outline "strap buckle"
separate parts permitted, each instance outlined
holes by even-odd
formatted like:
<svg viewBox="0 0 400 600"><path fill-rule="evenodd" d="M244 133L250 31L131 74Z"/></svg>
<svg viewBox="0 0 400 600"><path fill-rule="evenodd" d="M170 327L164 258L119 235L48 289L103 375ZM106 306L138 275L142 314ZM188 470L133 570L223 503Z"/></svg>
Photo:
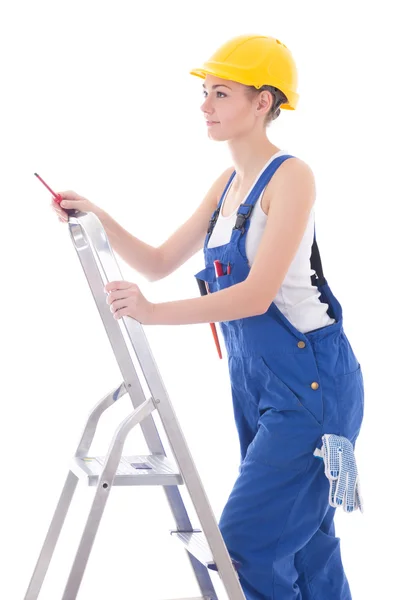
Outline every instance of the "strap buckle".
<svg viewBox="0 0 400 600"><path fill-rule="evenodd" d="M214 212L209 222L208 231L207 229L207 234L210 234L213 230L214 228L219 215L220 210L219 206Z"/></svg>
<svg viewBox="0 0 400 600"><path fill-rule="evenodd" d="M248 207L249 209L246 214L245 214L238 212L238 213L235 225L232 230L237 230L235 229L241 230L242 235L244 233L245 225L246 220L250 218L251 215L254 208L254 204L241 204L239 208L244 207Z"/></svg>

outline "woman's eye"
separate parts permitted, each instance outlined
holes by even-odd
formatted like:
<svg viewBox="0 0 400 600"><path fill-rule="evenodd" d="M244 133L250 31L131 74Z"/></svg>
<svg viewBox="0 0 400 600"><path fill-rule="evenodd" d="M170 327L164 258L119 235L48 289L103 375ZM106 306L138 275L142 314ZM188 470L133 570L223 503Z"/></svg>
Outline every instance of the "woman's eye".
<svg viewBox="0 0 400 600"><path fill-rule="evenodd" d="M222 98L226 97L226 94L222 92L218 91L216 93L217 97ZM207 97L208 94L206 90L203 90L203 96L206 97Z"/></svg>

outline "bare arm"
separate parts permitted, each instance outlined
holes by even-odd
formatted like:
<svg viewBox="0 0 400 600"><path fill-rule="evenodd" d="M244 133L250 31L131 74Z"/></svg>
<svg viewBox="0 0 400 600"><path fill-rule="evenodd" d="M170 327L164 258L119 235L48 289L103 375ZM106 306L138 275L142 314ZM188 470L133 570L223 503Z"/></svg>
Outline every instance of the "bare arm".
<svg viewBox="0 0 400 600"><path fill-rule="evenodd" d="M107 213L98 207L94 207L93 211L100 220L104 228L110 243L114 251L131 267L143 275L150 281L158 279L160 264L158 249L144 242L131 234L125 229Z"/></svg>
<svg viewBox="0 0 400 600"><path fill-rule="evenodd" d="M102 223L111 245L117 254L128 264L146 277L148 281L155 281L163 278L172 273L197 252L202 248L211 216L217 206L218 201L229 178L234 168L229 168L214 182L199 206L189 219L178 228L164 243L157 247L150 246L131 234L120 225L108 214L97 207L93 210Z"/></svg>
<svg viewBox="0 0 400 600"><path fill-rule="evenodd" d="M149 324L189 324L235 320L265 313L275 297L294 258L305 231L310 212L315 200L315 185L313 173L307 164L297 159L292 158L281 166L274 176L270 183L271 200L267 223L255 259L248 276L244 281L217 292L201 297L185 300L154 304L154 308Z"/></svg>
<svg viewBox="0 0 400 600"><path fill-rule="evenodd" d="M160 254L160 272L159 279L165 277L174 271L184 263L203 247L204 241L207 231L209 222L213 212L217 208L218 202L229 179L233 172L233 168L229 168L223 172L210 188L203 200L197 209L188 220L177 229L157 250Z"/></svg>

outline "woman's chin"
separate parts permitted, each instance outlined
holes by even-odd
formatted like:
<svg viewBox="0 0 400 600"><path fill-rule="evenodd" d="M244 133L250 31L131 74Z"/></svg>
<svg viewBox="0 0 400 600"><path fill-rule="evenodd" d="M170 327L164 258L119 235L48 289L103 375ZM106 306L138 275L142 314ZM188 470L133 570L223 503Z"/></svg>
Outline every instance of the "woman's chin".
<svg viewBox="0 0 400 600"><path fill-rule="evenodd" d="M209 128L208 131L208 138L214 141L226 141L228 138L224 135L222 131L215 128Z"/></svg>

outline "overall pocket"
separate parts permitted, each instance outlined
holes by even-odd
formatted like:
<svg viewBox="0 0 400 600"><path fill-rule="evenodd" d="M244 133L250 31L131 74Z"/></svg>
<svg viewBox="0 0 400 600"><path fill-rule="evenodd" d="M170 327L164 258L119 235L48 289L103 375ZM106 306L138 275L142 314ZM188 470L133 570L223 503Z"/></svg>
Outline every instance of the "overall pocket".
<svg viewBox="0 0 400 600"><path fill-rule="evenodd" d="M298 472L305 469L309 463L314 451L318 444L322 434L321 426L312 414L303 405L299 399L285 383L276 375L270 369L262 358L258 356L257 361L258 367L257 380L258 403L259 413L257 434L248 448L245 460L258 462L280 470Z"/></svg>
<svg viewBox="0 0 400 600"><path fill-rule="evenodd" d="M322 391L321 387L315 390L308 386L303 385L300 381L293 381L293 390L290 386L290 379L298 370L298 365L291 370L290 359L290 355L288 355L285 370L285 378L287 382L282 380L277 374L276 375L261 356L260 360L262 367L267 394L262 403L262 410L268 409L268 403L273 402L275 410L292 410L303 411L319 428L322 424L323 418L323 406ZM302 394L298 393L301 386Z"/></svg>
<svg viewBox="0 0 400 600"><path fill-rule="evenodd" d="M335 385L337 397L338 415L340 434L354 443L359 434L364 414L364 382L361 367L359 364L356 370L343 375L336 376L335 381Z"/></svg>
<svg viewBox="0 0 400 600"><path fill-rule="evenodd" d="M233 285L234 283L233 279L231 274L225 274L216 278L213 287L215 291L220 291L229 287Z"/></svg>

